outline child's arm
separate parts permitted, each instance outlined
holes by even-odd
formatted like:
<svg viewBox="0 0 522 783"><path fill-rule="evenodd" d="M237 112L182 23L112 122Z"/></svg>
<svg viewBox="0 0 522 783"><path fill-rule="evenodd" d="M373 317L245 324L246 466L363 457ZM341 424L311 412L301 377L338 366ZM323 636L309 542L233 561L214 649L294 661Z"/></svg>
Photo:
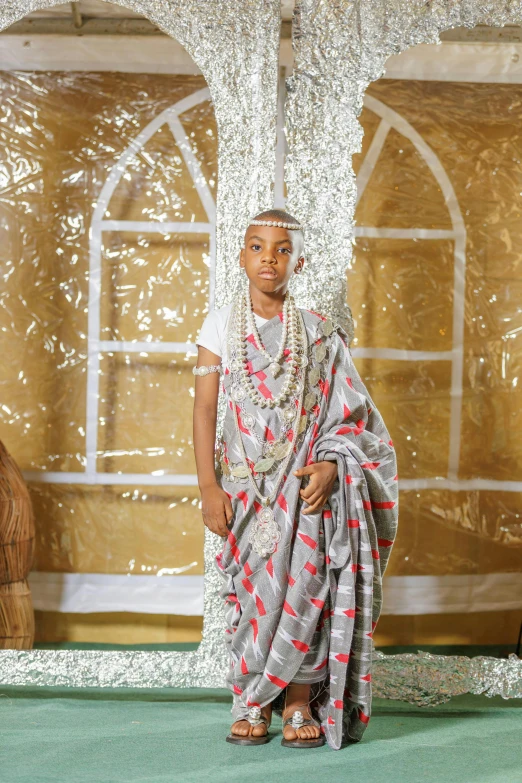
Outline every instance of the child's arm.
<svg viewBox="0 0 522 783"><path fill-rule="evenodd" d="M227 537L229 533L227 525L233 515L232 507L228 496L217 482L214 463L214 454L216 435L217 406L220 376L216 371L203 376L195 376L195 396L193 418L193 439L199 486L202 500L202 511L204 524L213 532L223 537ZM221 357L202 346L198 346L198 359L197 366L207 365L216 365L221 363Z"/></svg>

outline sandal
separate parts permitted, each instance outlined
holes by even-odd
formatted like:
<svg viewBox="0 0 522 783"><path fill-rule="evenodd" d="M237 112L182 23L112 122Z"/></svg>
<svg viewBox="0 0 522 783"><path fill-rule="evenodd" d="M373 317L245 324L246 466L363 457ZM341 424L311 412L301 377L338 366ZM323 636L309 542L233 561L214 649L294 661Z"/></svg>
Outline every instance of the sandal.
<svg viewBox="0 0 522 783"><path fill-rule="evenodd" d="M324 734L321 734L315 738L290 740L283 738L280 744L285 747L296 748L314 748L323 746L326 742ZM305 719L303 713L299 710L295 710L291 716L283 720L283 730L287 725L291 725L295 732L303 726L312 725L320 728L320 724L315 718ZM301 706L308 707L310 713L310 703Z"/></svg>
<svg viewBox="0 0 522 783"><path fill-rule="evenodd" d="M226 741L234 744L245 745L259 745L267 743L270 739L268 735L268 730L272 720L267 718L261 713L261 708L256 706L249 708L248 715L244 718L238 718L238 720L247 720L253 727L265 722L267 729L266 735L254 736L252 734L245 736L231 733L226 737Z"/></svg>

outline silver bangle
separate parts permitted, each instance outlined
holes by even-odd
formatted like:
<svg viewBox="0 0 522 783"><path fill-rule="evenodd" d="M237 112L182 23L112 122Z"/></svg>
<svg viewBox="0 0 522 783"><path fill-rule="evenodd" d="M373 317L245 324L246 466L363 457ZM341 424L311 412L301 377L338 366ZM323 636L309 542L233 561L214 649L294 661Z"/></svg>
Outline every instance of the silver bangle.
<svg viewBox="0 0 522 783"><path fill-rule="evenodd" d="M212 372L217 372L222 373L222 367L220 363L219 365L199 366L201 367L193 366L192 371L194 375L200 376L204 376Z"/></svg>

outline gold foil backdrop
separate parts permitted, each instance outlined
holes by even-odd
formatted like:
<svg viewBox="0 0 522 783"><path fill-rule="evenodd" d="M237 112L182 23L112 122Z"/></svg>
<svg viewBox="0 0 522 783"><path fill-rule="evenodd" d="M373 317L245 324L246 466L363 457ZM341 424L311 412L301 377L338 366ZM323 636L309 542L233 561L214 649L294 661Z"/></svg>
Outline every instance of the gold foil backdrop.
<svg viewBox="0 0 522 783"><path fill-rule="evenodd" d="M387 576L511 574L520 572L522 537L520 493L509 489L522 476L522 453L518 439L521 393L522 342L520 338L522 273L516 252L521 242L522 139L519 133L516 108L522 99L522 86L511 84L485 84L383 79L371 85L360 120L365 131L361 153L353 159L360 186L356 217L356 244L348 277L349 297L355 323L354 353L374 357L355 360L386 420L397 448L401 483L401 524ZM443 235L455 231L455 220L433 171L448 173L464 223L466 267L462 307L463 339L463 380L451 376L454 335L456 240ZM507 625L515 642L519 620L517 611L500 610L479 620L491 642ZM449 488L451 449L458 428L462 434L456 463L456 491ZM414 129L437 157L426 160L424 148L405 136L397 117ZM391 617L382 617L380 631L393 638ZM452 389L460 404L455 416L451 410ZM393 357L410 350L409 360ZM463 621L458 616L450 619L450 626ZM435 478L446 487L437 490Z"/></svg>
<svg viewBox="0 0 522 783"><path fill-rule="evenodd" d="M24 471L32 477L31 494L38 523L35 572L168 575L203 575L203 538L197 486L161 486L161 476L195 473L191 426L193 396L192 355L183 346L194 341L209 305L213 216L207 214L184 155L168 124L170 111L195 97L193 106L176 114L184 142L190 144L204 174L208 197L215 197L217 182L217 131L214 113L202 77L112 73L17 73L2 73L0 87L7 118L0 129L3 158L4 193L0 208L4 260L0 314L4 344L1 389L2 436ZM106 482L91 485L81 480L87 464L86 449L90 243L95 232L101 233L100 340L127 344L127 350L110 351L110 343L100 355L96 469ZM100 201L109 171L131 145L134 154L118 169L114 189L102 214L103 225L91 222L92 206ZM110 485L111 474L130 475L127 485ZM152 123L155 130L140 146L135 138ZM156 476L157 486L140 484L139 474ZM167 343L179 343L179 352L156 350ZM55 474L55 481L38 481L38 471ZM201 229L190 233L186 224L201 224ZM132 351L132 342L139 342L144 350Z"/></svg>

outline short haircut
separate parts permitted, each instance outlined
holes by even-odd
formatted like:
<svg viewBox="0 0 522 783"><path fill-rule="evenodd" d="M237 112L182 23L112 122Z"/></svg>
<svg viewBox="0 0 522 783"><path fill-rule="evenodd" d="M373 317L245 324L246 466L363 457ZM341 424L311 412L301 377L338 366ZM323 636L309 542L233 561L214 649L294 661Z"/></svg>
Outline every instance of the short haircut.
<svg viewBox="0 0 522 783"><path fill-rule="evenodd" d="M253 220L272 220L280 222L297 223L301 222L285 210L277 209L269 209L271 210L266 210L254 216ZM295 234L296 241L294 246L297 246L298 252L298 257L304 254L304 235L302 229L289 229L293 238Z"/></svg>

